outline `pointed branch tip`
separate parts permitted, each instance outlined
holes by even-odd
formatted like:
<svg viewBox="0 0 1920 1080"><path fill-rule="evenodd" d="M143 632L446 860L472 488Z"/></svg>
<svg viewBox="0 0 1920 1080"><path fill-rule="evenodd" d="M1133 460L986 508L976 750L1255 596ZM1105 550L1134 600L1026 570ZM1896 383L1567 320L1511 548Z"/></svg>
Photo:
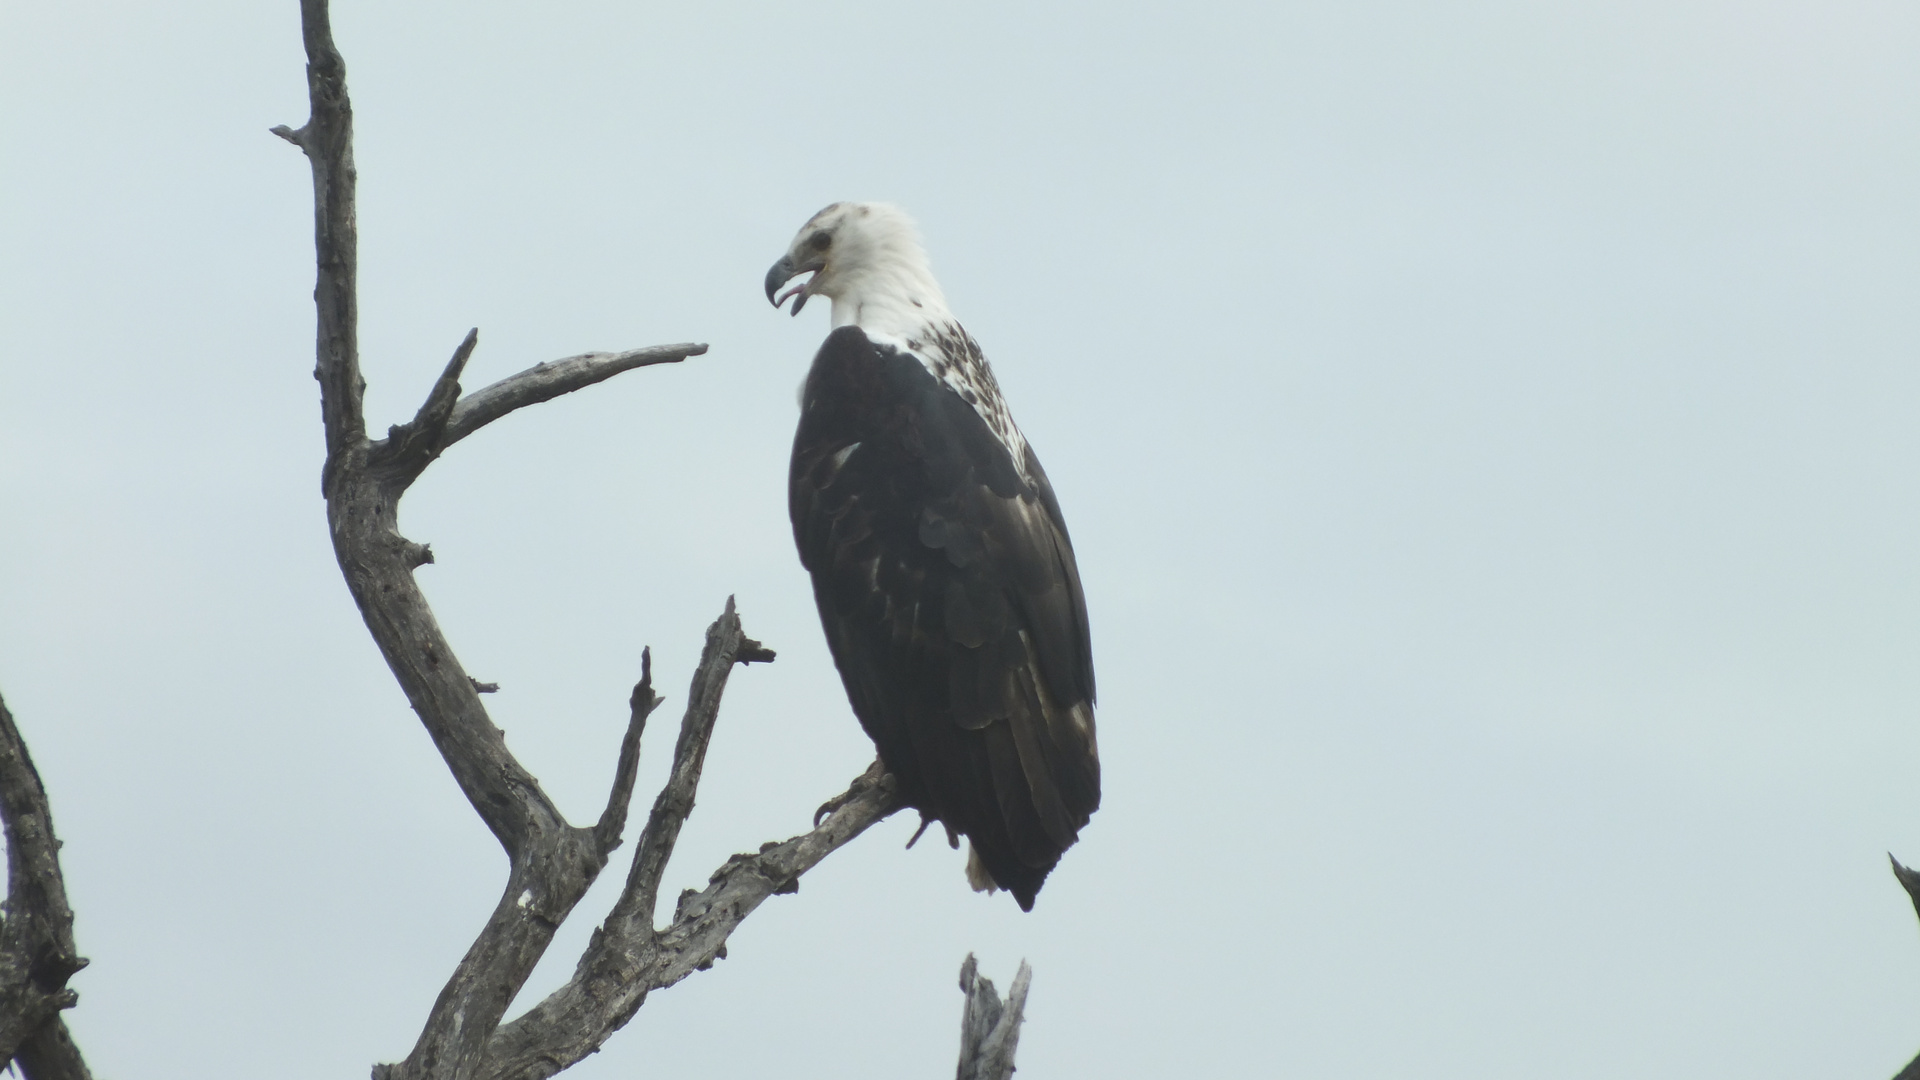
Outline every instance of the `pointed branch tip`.
<svg viewBox="0 0 1920 1080"><path fill-rule="evenodd" d="M634 687L629 699L630 713L628 727L622 740L614 778L607 804L593 830L596 845L603 855L609 854L621 844L637 772L640 744L648 716L663 702L653 691L650 648L643 646L641 679Z"/></svg>
<svg viewBox="0 0 1920 1080"><path fill-rule="evenodd" d="M376 448L379 456L400 466L406 483L410 483L454 440L448 436L448 427L460 397L460 377L477 344L478 327L469 330L411 421L390 427L387 439Z"/></svg>
<svg viewBox="0 0 1920 1080"><path fill-rule="evenodd" d="M588 353L539 364L475 391L458 401L447 428L445 443L450 446L482 427L514 411L594 385L623 372L637 368L677 362L706 351L705 345L683 343L628 350L616 353Z"/></svg>
<svg viewBox="0 0 1920 1080"><path fill-rule="evenodd" d="M1912 902L1917 916L1920 916L1920 873L1902 864L1888 852L1888 857L1894 874Z"/></svg>

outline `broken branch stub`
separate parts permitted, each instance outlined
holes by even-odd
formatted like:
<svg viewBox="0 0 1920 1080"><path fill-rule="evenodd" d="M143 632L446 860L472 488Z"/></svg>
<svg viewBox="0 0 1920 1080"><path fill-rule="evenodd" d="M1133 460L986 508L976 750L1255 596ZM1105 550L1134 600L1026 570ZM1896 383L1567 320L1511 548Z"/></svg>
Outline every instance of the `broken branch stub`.
<svg viewBox="0 0 1920 1080"><path fill-rule="evenodd" d="M962 1020L961 1045L956 1080L1009 1080L1015 1070L1014 1062L1032 970L1024 960L1020 964L1006 1001L1002 1002L991 980L978 974L976 958L970 953L964 962L960 974L960 988L966 996Z"/></svg>

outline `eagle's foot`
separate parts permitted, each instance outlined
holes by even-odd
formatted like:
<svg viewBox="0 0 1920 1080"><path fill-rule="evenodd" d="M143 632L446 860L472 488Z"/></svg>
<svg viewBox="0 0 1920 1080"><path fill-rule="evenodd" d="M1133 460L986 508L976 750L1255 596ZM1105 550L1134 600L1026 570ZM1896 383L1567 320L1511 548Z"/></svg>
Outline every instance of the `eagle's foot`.
<svg viewBox="0 0 1920 1080"><path fill-rule="evenodd" d="M921 823L907 843L906 848L910 850L931 825L937 820L922 809L921 814ZM960 835L952 825L944 821L939 821L946 833L950 848L957 850L959 846Z"/></svg>
<svg viewBox="0 0 1920 1080"><path fill-rule="evenodd" d="M813 820L813 825L816 829L825 818L856 798L877 786L890 790L894 787L893 777L886 771L882 762L876 759L862 775L853 780L847 791L826 801L817 808Z"/></svg>
<svg viewBox="0 0 1920 1080"><path fill-rule="evenodd" d="M907 850L911 850L920 838L935 820L923 810L920 824L905 845Z"/></svg>

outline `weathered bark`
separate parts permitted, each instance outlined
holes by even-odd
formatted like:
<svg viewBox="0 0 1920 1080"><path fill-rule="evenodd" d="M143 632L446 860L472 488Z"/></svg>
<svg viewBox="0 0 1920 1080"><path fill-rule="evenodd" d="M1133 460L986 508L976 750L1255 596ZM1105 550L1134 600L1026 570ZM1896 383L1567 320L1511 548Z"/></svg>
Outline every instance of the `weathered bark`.
<svg viewBox="0 0 1920 1080"><path fill-rule="evenodd" d="M332 41L326 0L301 0L312 115L302 128L272 130L304 151L312 168L315 197L317 364L326 447L322 486L335 553L346 583L378 647L462 791L509 857L507 883L495 910L439 995L410 1055L399 1063L374 1067L375 1080L413 1080L551 1076L592 1052L631 1017L648 994L724 957L726 936L770 894L796 891L798 876L895 808L890 782L855 784L832 816L807 833L727 861L704 892L683 894L671 925L656 931L653 920L660 880L693 801L725 685L734 664L771 661L774 653L744 635L731 599L711 629L693 680L670 775L637 842L626 886L579 962L574 979L506 1028L499 1021L562 924L621 842L647 715L657 706L646 652L606 808L592 827L572 826L508 749L479 696L494 689L463 671L412 575L433 553L397 531L398 501L432 461L454 443L513 411L600 382L620 372L701 354L706 345L683 344L578 356L534 367L463 397L459 380L478 339L469 331L412 420L376 440L367 438L357 346L356 255L352 114L342 58Z"/></svg>
<svg viewBox="0 0 1920 1080"><path fill-rule="evenodd" d="M92 1075L61 1017L55 1017L30 1036L19 1048L14 1060L25 1080L92 1080Z"/></svg>
<svg viewBox="0 0 1920 1080"><path fill-rule="evenodd" d="M486 1067L478 1075L491 1080L536 1080L551 1076L592 1053L633 1017L651 991L672 985L726 957L726 939L770 895L797 892L799 876L895 809L891 783L851 787L846 801L817 828L781 843L765 843L757 854L736 854L714 873L706 890L682 892L669 926L655 930L650 909L639 906L639 891L648 886L631 880L612 914L595 932L570 981L513 1022L499 1028L488 1046ZM674 786L670 780L654 812L680 813L669 801ZM645 875L657 890L657 872ZM689 732L683 726L682 747L689 742ZM679 773L683 759L676 757L674 772Z"/></svg>
<svg viewBox="0 0 1920 1080"><path fill-rule="evenodd" d="M1030 967L1023 959L1003 1005L991 980L978 975L976 958L969 953L960 972L960 987L967 998L963 1011L960 1055L956 1076L957 1080L1008 1080L1015 1071L1014 1062L1027 994L1032 974Z"/></svg>
<svg viewBox="0 0 1920 1080"><path fill-rule="evenodd" d="M76 955L72 931L73 915L67 900L47 795L25 744L4 701L0 699L0 820L4 821L8 869L8 886L4 921L0 923L0 1062L15 1061L28 1080L91 1080L89 1072L60 1015L77 1002L77 994L65 985L88 962Z"/></svg>

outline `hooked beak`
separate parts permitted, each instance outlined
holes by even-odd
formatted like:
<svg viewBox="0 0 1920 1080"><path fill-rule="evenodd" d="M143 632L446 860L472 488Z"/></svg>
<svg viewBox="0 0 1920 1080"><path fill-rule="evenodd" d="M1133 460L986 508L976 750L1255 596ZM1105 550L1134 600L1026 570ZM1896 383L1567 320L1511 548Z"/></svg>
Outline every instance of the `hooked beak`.
<svg viewBox="0 0 1920 1080"><path fill-rule="evenodd" d="M769 270L765 279L765 292L770 302L778 309L788 297L797 297L790 314L797 316L811 294L809 290L812 278L783 292L778 291L790 280L801 273L818 272L825 263L811 259L807 264L796 264L790 255L783 255Z"/></svg>

